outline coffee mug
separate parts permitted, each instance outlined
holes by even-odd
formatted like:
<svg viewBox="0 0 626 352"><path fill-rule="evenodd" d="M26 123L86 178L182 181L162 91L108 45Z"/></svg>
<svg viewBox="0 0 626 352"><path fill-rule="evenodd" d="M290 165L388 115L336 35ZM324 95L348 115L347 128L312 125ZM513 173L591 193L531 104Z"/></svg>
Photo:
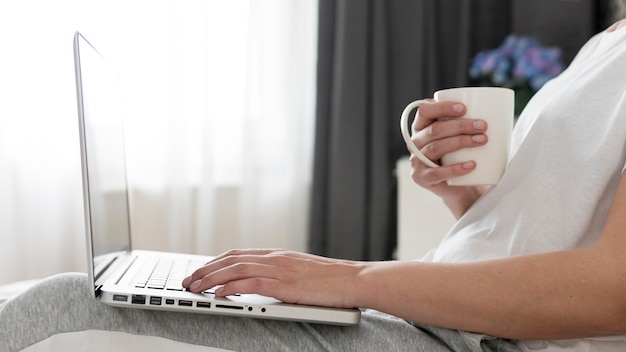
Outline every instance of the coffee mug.
<svg viewBox="0 0 626 352"><path fill-rule="evenodd" d="M443 166L470 161L476 161L476 168L467 174L449 179L447 183L454 186L469 185L494 185L500 180L507 166L514 116L514 91L508 88L494 87L463 87L441 90L434 93L434 101L451 101L463 103L466 107L466 114L457 118L481 119L487 122L488 126L486 133L489 142L482 146L461 149L445 154L441 160ZM425 100L418 100L409 104L404 110L401 117L401 129L403 137L412 153L429 167L438 167L441 166L430 160L423 154L419 150L412 141L408 126L408 119L411 112L425 102Z"/></svg>

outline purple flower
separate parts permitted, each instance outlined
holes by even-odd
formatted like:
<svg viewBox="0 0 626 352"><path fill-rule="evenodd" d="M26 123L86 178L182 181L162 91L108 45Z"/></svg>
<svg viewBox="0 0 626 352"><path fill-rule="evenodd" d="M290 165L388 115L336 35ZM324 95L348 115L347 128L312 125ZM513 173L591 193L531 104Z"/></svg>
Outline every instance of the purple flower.
<svg viewBox="0 0 626 352"><path fill-rule="evenodd" d="M505 86L513 88L522 85L529 85L533 91L537 91L549 80L561 73L564 67L561 56L561 51L557 48L543 48L538 41L531 37L522 37L510 34L501 45L496 49L481 52L476 55L469 70L469 74L472 79L479 79L483 81L487 81L489 85Z"/></svg>

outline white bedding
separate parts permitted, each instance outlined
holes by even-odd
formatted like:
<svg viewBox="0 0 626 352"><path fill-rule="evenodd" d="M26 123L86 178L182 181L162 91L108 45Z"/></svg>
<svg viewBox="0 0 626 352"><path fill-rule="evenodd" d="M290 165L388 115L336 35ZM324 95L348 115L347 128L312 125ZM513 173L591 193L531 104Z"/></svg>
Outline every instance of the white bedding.
<svg viewBox="0 0 626 352"><path fill-rule="evenodd" d="M89 346L89 351L96 352L108 352L112 351L121 352L154 351L200 352L223 352L229 350L193 345L179 342L159 337L128 334L127 333L119 332L96 330L86 330L86 331L58 334L25 349L21 352L56 352L60 351L69 352L81 352L86 350L85 346Z"/></svg>

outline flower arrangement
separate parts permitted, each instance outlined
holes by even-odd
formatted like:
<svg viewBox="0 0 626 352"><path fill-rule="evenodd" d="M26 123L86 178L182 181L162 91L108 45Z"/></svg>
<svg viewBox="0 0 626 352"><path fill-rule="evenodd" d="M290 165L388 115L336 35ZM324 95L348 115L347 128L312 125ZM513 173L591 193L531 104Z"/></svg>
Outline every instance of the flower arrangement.
<svg viewBox="0 0 626 352"><path fill-rule="evenodd" d="M515 115L519 115L534 93L538 91L546 82L560 74L564 68L561 51L558 47L542 47L537 39L530 37L509 35L501 45L496 49L479 52L473 59L469 72L469 76L474 82L484 86L499 86L511 88L516 92Z"/></svg>

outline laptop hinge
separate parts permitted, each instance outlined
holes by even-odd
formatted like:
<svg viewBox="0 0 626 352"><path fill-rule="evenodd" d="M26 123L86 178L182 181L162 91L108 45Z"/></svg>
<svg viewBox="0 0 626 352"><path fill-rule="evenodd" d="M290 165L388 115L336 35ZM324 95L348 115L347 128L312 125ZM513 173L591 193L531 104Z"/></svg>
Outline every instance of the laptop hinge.
<svg viewBox="0 0 626 352"><path fill-rule="evenodd" d="M100 296L102 292L101 287L102 289L102 285L99 285L95 287L95 296L98 297Z"/></svg>

